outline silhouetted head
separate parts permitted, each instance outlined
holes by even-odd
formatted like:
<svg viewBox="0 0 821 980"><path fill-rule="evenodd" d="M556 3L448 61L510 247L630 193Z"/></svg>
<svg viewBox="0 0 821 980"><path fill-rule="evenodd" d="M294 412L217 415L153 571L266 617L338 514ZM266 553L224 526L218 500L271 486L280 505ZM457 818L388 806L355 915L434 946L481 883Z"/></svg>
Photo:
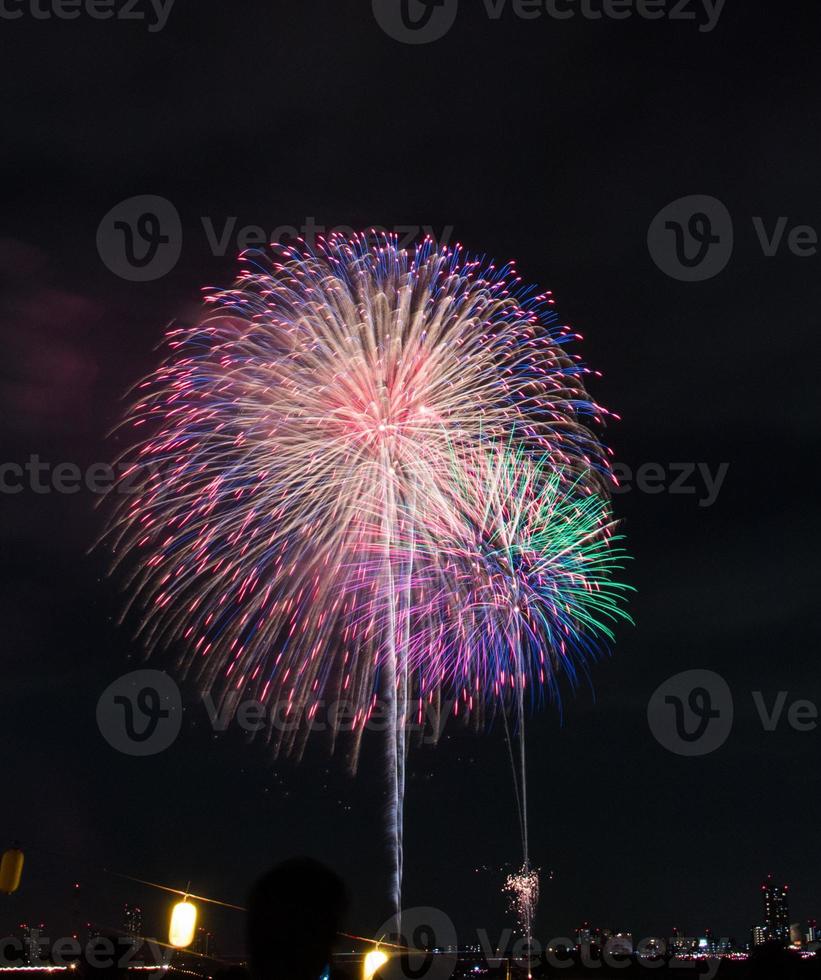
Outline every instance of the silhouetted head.
<svg viewBox="0 0 821 980"><path fill-rule="evenodd" d="M786 980L797 975L798 968L803 965L797 956L792 955L777 942L768 942L753 948L750 960L750 976L759 980Z"/></svg>
<svg viewBox="0 0 821 980"><path fill-rule="evenodd" d="M331 949L346 909L347 895L343 882L335 873L318 862L308 858L297 858L282 863L263 876L253 887L248 904L247 932L251 971L256 980L318 980L323 969L330 959Z"/></svg>

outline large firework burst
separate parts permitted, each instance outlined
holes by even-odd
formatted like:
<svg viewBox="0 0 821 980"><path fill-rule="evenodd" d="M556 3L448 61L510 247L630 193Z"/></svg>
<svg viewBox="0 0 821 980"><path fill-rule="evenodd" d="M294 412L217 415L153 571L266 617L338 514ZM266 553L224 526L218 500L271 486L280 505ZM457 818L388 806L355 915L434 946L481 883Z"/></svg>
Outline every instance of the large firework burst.
<svg viewBox="0 0 821 980"><path fill-rule="evenodd" d="M564 349L574 335L555 321L548 294L529 297L510 265L497 268L427 242L410 255L386 239L375 247L365 239L333 238L318 251L293 248L269 267L255 254L233 288L205 294L214 311L196 326L169 330L167 359L141 386L126 423L143 436L126 457L131 467L145 474L141 495L124 497L111 532L118 559L136 551L142 559L131 580L131 601L147 609L141 632L150 647L182 640L182 661L205 688L283 699L307 715L324 697L342 695L357 706L355 728L364 725L380 684L386 621L400 615L390 559L381 574L373 556L392 549L392 537L409 533L410 514L419 524L452 512L455 461L466 473L455 494L461 507L477 477L476 449L511 439L551 463L553 484L566 480L581 491L600 485L607 470L606 455L584 423L607 414L585 392L580 361ZM499 676L488 670L484 680L494 686Z"/></svg>
<svg viewBox="0 0 821 980"><path fill-rule="evenodd" d="M395 739L388 753L395 776L393 810L401 809L410 692L437 704L446 690L470 713L491 700L503 704L530 681L555 691L558 675L584 661L618 609L606 492L609 471L605 449L587 426L609 414L585 392L586 366L566 348L577 336L556 320L551 296L523 288L512 264L499 267L427 240L411 252L399 249L393 236L335 236L312 249L303 244L286 248L276 262L251 252L233 288L205 292L210 311L199 324L169 330L165 362L140 385L126 423L139 437L124 459L144 479L141 495L122 496L109 535L118 563L136 554L129 602L144 610L140 631L148 647L174 645L202 688L226 698L238 693L283 704L296 723L271 733L279 747L294 748L322 701L345 700L353 712L355 766L360 736L381 694L390 702Z"/></svg>

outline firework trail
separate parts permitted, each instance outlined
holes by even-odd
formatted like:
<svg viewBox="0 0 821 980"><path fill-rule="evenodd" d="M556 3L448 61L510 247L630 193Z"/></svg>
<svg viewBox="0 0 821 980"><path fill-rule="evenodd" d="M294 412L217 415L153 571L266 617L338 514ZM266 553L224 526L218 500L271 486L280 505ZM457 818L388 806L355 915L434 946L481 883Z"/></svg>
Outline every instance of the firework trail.
<svg viewBox="0 0 821 980"><path fill-rule="evenodd" d="M430 513L415 542L419 596L413 607L414 619L408 653L410 667L420 676L422 692L446 686L470 714L480 715L491 692L490 706L501 711L510 756L522 845L522 868L507 880L505 890L517 896L516 913L529 947L538 891L538 872L531 868L528 837L525 735L525 691L558 699L560 676L575 684L578 673L600 654L602 640L613 640L612 624L627 617L622 605L628 587L614 580L625 558L607 500L589 489L581 477L570 479L546 457L532 458L523 447L487 445L470 460L460 459L453 468L449 509ZM514 718L518 729L518 765L514 755L507 714Z"/></svg>
<svg viewBox="0 0 821 980"><path fill-rule="evenodd" d="M578 337L556 321L551 296L522 287L512 263L499 267L427 240L411 252L397 248L395 236L361 235L287 247L277 261L246 252L244 270L231 289L205 291L208 313L199 324L168 330L166 359L138 388L125 424L135 435L122 480L142 479L142 493L121 496L107 536L118 566L125 565L131 605L143 611L139 633L148 650L172 646L179 650L179 666L224 707L250 696L281 708L267 733L276 750L299 755L321 703L343 700L353 708L350 766L356 765L362 734L383 696L393 725L387 748L393 852L393 898L398 912L402 875L402 800L410 695L435 707L451 693L459 699L455 713L481 718L487 703L518 701L521 716L526 683L555 693L560 671L574 675L606 630L598 620L613 615L616 594L606 586L610 523L603 501L610 475L606 452L587 426L609 415L587 395L583 378L591 372L566 347Z"/></svg>

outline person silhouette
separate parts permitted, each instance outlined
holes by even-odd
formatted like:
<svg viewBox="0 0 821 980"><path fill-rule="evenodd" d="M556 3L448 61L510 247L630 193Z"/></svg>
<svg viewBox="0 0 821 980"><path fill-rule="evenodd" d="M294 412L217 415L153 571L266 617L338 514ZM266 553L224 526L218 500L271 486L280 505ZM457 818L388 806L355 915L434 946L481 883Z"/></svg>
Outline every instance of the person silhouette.
<svg viewBox="0 0 821 980"><path fill-rule="evenodd" d="M286 860L262 876L252 888L248 903L247 932L250 971L254 980L314 980L342 978L346 975L330 966L332 948L348 905L347 891L341 878L321 863L306 857Z"/></svg>

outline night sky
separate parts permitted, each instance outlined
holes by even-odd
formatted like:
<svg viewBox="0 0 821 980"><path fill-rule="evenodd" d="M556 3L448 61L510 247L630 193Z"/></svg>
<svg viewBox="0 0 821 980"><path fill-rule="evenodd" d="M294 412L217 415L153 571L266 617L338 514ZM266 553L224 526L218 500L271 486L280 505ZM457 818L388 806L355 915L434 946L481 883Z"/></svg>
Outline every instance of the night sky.
<svg viewBox="0 0 821 980"><path fill-rule="evenodd" d="M495 21L480 3L463 1L448 35L430 44L402 44L381 30L366 0L212 3L177 0L162 31L142 21L35 19L26 1L22 18L0 21L4 124L0 250L4 462L110 462L123 447L109 432L122 414L125 391L155 365L165 324L197 316L200 287L230 283L236 268L236 236L220 256L208 243L233 215L237 226L425 226L502 260L515 257L524 277L554 291L560 315L584 336L584 359L604 376L592 384L595 397L622 417L603 434L622 464L730 464L714 505L694 476L695 494L624 492L614 501L634 559L628 571L636 627L620 626L613 657L591 669L592 683L529 721L531 854L545 875L536 935L567 935L583 919L641 936L712 930L744 941L760 915L758 884L769 870L791 885L793 920L821 914L821 851L818 846L819 731L794 731L784 714L775 732L765 731L752 698L821 701L818 667L815 448L819 427L818 371L821 254L795 255L787 241L794 225L820 227L815 4L728 0L712 31L699 19L521 19L509 8ZM143 662L132 626L117 626L121 583L106 578L106 552L89 550L105 523L105 507L93 493L37 493L2 494L4 667L0 711L4 783L0 847L20 838L29 859L22 891L0 902L0 933L23 918L44 919L53 935L70 926L69 885L83 882L82 915L109 925L122 901L143 902L149 931L163 929L165 898L99 871L104 867L240 903L254 877L276 860L306 852L338 868L354 895L349 927L368 935L389 915L381 743L372 737L355 779L319 740L297 769L234 730L215 738L190 686L181 735L167 752L144 760L116 753L98 732L94 707L107 684ZM407 794L405 904L443 908L466 943L511 924L499 893L504 866L521 860L507 755L499 729L477 738L456 726L438 748L412 750ZM706 668L721 674L732 690L736 720L726 744L703 757L685 758L663 748L648 728L647 702L662 682L681 671ZM648 252L648 227L662 207L692 194L716 197L732 215L736 242L728 266L708 281L688 282L665 274ZM171 201L182 219L182 253L170 273L145 283L120 278L104 264L96 244L99 222L119 201L152 194ZM237 913L207 913L227 952L240 948ZM789 220L778 254L766 256L752 220L759 218L769 234L783 215Z"/></svg>

